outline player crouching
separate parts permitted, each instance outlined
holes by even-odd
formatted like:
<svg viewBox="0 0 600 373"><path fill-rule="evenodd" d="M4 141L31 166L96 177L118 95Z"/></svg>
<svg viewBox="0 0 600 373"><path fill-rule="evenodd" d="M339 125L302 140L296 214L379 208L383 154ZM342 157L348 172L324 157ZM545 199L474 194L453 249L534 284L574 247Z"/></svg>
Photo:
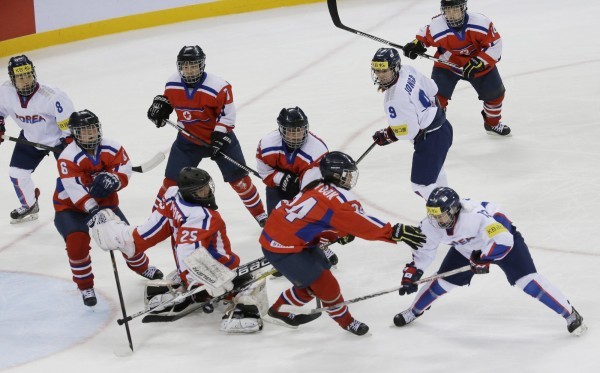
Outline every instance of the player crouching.
<svg viewBox="0 0 600 373"><path fill-rule="evenodd" d="M239 265L240 259L231 249L224 221L218 211L214 193L214 184L210 176L206 171L192 167L185 167L180 171L177 186L170 187L162 197L160 203L145 223L136 227L132 227L123 222L108 210L100 212L97 218L90 223L92 235L99 246L104 250L120 250L127 254L142 251L166 239L171 238L179 280L170 282L152 282L146 291L147 306L153 308L151 314L145 317L146 322L159 321L173 321L201 307L206 312L212 312L211 298L220 298L234 288L238 289L249 282L248 275L236 276L236 269ZM260 303L266 314L268 302L262 281L255 281L250 288L233 299L233 305L226 315L222 324L222 330L229 332L255 332L262 328ZM184 292L196 288L192 297L179 296ZM261 302L261 296L265 297Z"/></svg>

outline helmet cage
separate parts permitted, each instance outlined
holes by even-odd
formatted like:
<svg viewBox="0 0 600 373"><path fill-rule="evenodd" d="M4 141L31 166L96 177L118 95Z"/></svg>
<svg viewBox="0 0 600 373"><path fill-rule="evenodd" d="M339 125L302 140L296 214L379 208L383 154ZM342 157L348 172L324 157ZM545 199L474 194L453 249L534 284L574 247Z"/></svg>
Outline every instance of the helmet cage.
<svg viewBox="0 0 600 373"><path fill-rule="evenodd" d="M186 84L195 84L199 82L204 72L205 68L205 56L203 58L191 61L177 61L177 68L181 78Z"/></svg>
<svg viewBox="0 0 600 373"><path fill-rule="evenodd" d="M25 55L11 58L8 67L9 76L12 84L20 96L29 96L34 92L37 86L37 78L34 65ZM17 84L17 79L23 79L25 78L31 78L30 83L23 87L19 88Z"/></svg>
<svg viewBox="0 0 600 373"><path fill-rule="evenodd" d="M388 89L396 83L399 76L401 65L400 55L394 48L380 48L376 53L371 62L371 75L374 85L378 85L382 89Z"/></svg>
<svg viewBox="0 0 600 373"><path fill-rule="evenodd" d="M324 181L332 183L337 186L347 190L350 190L356 186L358 180L359 174L356 164L352 158L344 153L335 151L327 154L321 159L319 167Z"/></svg>
<svg viewBox="0 0 600 373"><path fill-rule="evenodd" d="M442 0L440 9L443 16L448 26L456 28L461 27L463 24L466 16L467 4L467 0Z"/></svg>
<svg viewBox="0 0 600 373"><path fill-rule="evenodd" d="M454 226L456 218L459 208L453 207L448 210L442 211L440 207L433 207L427 206L427 216L430 223L435 227L443 229L448 229Z"/></svg>
<svg viewBox="0 0 600 373"><path fill-rule="evenodd" d="M97 117L88 110L77 112L77 116L72 115L69 122L69 128L73 136L75 142L83 149L87 151L95 151L100 145L102 141L102 131L101 124Z"/></svg>
<svg viewBox="0 0 600 373"><path fill-rule="evenodd" d="M427 216L430 223L435 227L445 229L453 228L461 208L460 198L456 192L452 189L447 187L436 187L431 193L426 202Z"/></svg>
<svg viewBox="0 0 600 373"><path fill-rule="evenodd" d="M295 126L287 125L283 124L279 124L279 131L281 135L283 140L288 147L292 149L297 149L301 147L306 141L308 137L308 130L309 126L307 121L306 123Z"/></svg>
<svg viewBox="0 0 600 373"><path fill-rule="evenodd" d="M356 186L358 180L359 172L357 169L352 170L348 169L344 169L341 173L336 173L332 175L334 179L334 184L344 189L350 190Z"/></svg>
<svg viewBox="0 0 600 373"><path fill-rule="evenodd" d="M178 193L181 198L188 203L198 205L215 210L218 208L215 197L215 186L214 182L210 176L206 171L200 169L189 167L182 169L179 175L178 186L179 190Z"/></svg>

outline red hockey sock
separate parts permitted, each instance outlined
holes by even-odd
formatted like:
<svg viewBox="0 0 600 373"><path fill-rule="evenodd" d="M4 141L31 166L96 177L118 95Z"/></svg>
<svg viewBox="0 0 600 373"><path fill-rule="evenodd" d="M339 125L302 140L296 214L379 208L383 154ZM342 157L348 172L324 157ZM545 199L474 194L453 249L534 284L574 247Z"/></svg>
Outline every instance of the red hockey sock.
<svg viewBox="0 0 600 373"><path fill-rule="evenodd" d="M329 270L325 270L318 279L313 282L310 286L310 288L313 292L322 302L324 307L335 305L344 301L339 285L336 279ZM327 312L331 318L339 324L342 328L346 328L354 319L351 315L347 306L344 305L327 310Z"/></svg>
<svg viewBox="0 0 600 373"><path fill-rule="evenodd" d="M278 312L280 306L285 304L287 305L302 306L311 301L314 297L307 289L294 286L291 288L284 291L273 305L272 308ZM288 314L286 313L280 312L283 314Z"/></svg>
<svg viewBox="0 0 600 373"><path fill-rule="evenodd" d="M66 249L71 269L73 275L72 279L76 283L78 288L82 290L93 288L94 284L94 276L92 272L91 257L89 256L90 246L90 236L83 232L73 232L66 237Z"/></svg>
<svg viewBox="0 0 600 373"><path fill-rule="evenodd" d="M484 122L488 125L494 127L500 122L501 118L502 104L504 98L504 94L498 98L489 101L485 101L483 107Z"/></svg>
<svg viewBox="0 0 600 373"><path fill-rule="evenodd" d="M449 99L445 97L440 95L435 96L437 97L440 104L440 107L445 111L448 104Z"/></svg>
<svg viewBox="0 0 600 373"><path fill-rule="evenodd" d="M230 182L231 187L237 192L240 198L252 216L256 218L265 213L264 207L261 199L257 189L252 182L251 178L248 175L238 180Z"/></svg>

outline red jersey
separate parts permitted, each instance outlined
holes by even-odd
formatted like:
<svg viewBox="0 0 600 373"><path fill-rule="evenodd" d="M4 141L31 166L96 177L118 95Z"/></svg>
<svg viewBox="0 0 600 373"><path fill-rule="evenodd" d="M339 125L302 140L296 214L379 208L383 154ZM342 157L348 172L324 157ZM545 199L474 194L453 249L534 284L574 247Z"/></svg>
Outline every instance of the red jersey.
<svg viewBox="0 0 600 373"><path fill-rule="evenodd" d="M183 260L196 250L207 250L217 261L233 270L239 266L240 258L231 249L230 241L227 235L226 225L218 211L187 203L178 195L178 187L174 186L167 190L158 207L146 221L135 229L133 235L137 252L155 245L168 237L172 237L173 251L176 263L183 280L188 281L186 277L187 272L182 271Z"/></svg>
<svg viewBox="0 0 600 373"><path fill-rule="evenodd" d="M88 192L96 175L102 172L109 172L118 176L122 189L127 186L132 171L130 159L123 147L115 141L103 138L100 145L96 150L95 154L91 155L81 148L74 142L68 145L63 151L57 161L59 177L53 199L55 211L73 210L87 212L97 206L117 207L119 203L117 192L111 193L108 197L95 199Z"/></svg>
<svg viewBox="0 0 600 373"><path fill-rule="evenodd" d="M212 131L228 132L234 129L236 117L236 113L231 85L226 81L214 75L204 72L199 82L193 88L189 88L181 79L179 74L172 75L166 84L164 93L175 110L179 122L192 134L210 144ZM203 145L183 134L187 139L199 145Z"/></svg>
<svg viewBox="0 0 600 373"><path fill-rule="evenodd" d="M427 47L433 46L438 48L434 56L442 60L448 61L462 67L472 58L478 57L485 63L486 69L476 74L476 77L484 75L490 71L501 58L502 48L502 39L490 19L483 15L478 13L467 12L463 26L458 30L448 26L443 16L439 15L433 18L430 24L420 29L416 37L420 41ZM462 72L449 66L435 62L434 66L451 70L462 76Z"/></svg>
<svg viewBox="0 0 600 373"><path fill-rule="evenodd" d="M314 188L299 194L291 201L283 201L272 212L267 221L259 240L262 247L269 251L279 253L292 253L299 252L306 248L317 246L321 238L329 235L332 230L336 231L338 237L350 234L368 240L378 240L395 243L391 238L392 228L390 223L385 223L364 213L361 205L350 191L336 187L332 184L321 183Z"/></svg>
<svg viewBox="0 0 600 373"><path fill-rule="evenodd" d="M256 154L258 168L258 172L266 185L269 187L275 187L279 185L285 173L291 173L298 176L302 179L305 172L312 167L318 167L318 163L323 156L328 153L328 149L324 142L309 131L306 141L301 147L290 152L284 143L279 130L275 130L263 137L259 143Z"/></svg>

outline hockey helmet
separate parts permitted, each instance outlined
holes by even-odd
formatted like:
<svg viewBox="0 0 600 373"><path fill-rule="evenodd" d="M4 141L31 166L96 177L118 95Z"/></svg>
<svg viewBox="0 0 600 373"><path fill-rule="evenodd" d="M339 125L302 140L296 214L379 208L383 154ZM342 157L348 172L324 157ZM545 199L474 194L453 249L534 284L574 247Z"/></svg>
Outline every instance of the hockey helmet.
<svg viewBox="0 0 600 373"><path fill-rule="evenodd" d="M461 209L460 199L457 193L452 189L448 187L436 187L431 193L426 203L427 215L429 220L433 226L444 229L452 228L456 221L458 215Z"/></svg>
<svg viewBox="0 0 600 373"><path fill-rule="evenodd" d="M214 193L215 189L215 185L210 175L204 170L193 167L184 167L179 174L177 183L179 190L179 196L186 202L191 204L198 205L214 210L218 208L216 202Z"/></svg>
<svg viewBox="0 0 600 373"><path fill-rule="evenodd" d="M324 181L345 189L350 190L357 184L359 174L356 163L350 156L342 152L334 151L327 154L321 159L319 167Z"/></svg>
<svg viewBox="0 0 600 373"><path fill-rule="evenodd" d="M467 0L441 0L441 12L448 26L455 28L460 28L463 24L466 16L467 6Z"/></svg>
<svg viewBox="0 0 600 373"><path fill-rule="evenodd" d="M8 64L8 72L10 79L18 94L24 96L29 96L34 92L37 86L37 79L34 65L30 59L25 55L18 55L20 56L11 57Z"/></svg>
<svg viewBox="0 0 600 373"><path fill-rule="evenodd" d="M68 126L73 136L75 142L83 149L90 152L95 151L102 141L102 133L101 124L98 117L92 112L86 109L77 112L73 112L70 117Z"/></svg>
<svg viewBox="0 0 600 373"><path fill-rule="evenodd" d="M393 48L379 48L372 59L371 66L371 73L374 84L379 86L380 90L385 90L391 87L397 82L401 66L401 60L399 52Z"/></svg>
<svg viewBox="0 0 600 373"><path fill-rule="evenodd" d="M197 46L184 46L177 55L177 69L183 81L189 85L193 85L199 82L204 72L206 56L200 47L196 45Z"/></svg>
<svg viewBox="0 0 600 373"><path fill-rule="evenodd" d="M285 108L280 111L277 121L280 133L285 144L291 149L298 149L305 143L308 137L309 124L308 119L302 109L296 106L295 108Z"/></svg>

